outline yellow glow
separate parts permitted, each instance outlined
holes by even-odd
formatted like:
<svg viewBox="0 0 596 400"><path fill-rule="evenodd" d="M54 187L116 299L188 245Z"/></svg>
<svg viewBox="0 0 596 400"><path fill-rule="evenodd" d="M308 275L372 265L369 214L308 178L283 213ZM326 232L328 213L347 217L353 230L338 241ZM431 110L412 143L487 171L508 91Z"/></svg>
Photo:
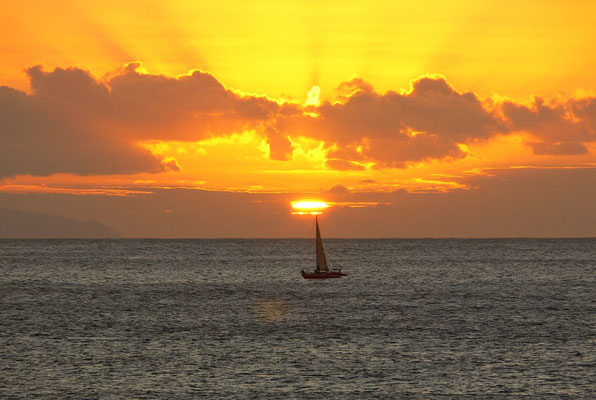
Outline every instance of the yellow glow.
<svg viewBox="0 0 596 400"><path fill-rule="evenodd" d="M535 156L524 143L531 138L521 134L500 135L486 142L470 143L465 146L468 155L464 158L447 162L440 160L413 163L406 168L375 168L363 170L338 171L325 168L326 151L318 140L296 138L292 139L294 151L290 160L281 161L268 159L268 146L263 138L252 131L227 137L194 142L145 142L146 148L155 150L160 159L175 157L181 171L170 170L160 173L141 173L130 175L91 176L83 177L71 174L55 174L48 177L24 175L0 180L0 191L19 192L29 192L54 190L64 192L77 192L74 188L82 186L103 191L106 187L119 188L179 187L209 190L278 193L319 193L340 184L349 189L351 193L380 192L390 193L399 190L419 193L467 189L461 182L462 178L478 175L490 175L492 170L521 165L531 167L554 167L594 165L595 145L588 145L589 153L584 155L568 157L553 155ZM326 205L337 205L329 200ZM182 147L188 151L179 152Z"/></svg>
<svg viewBox="0 0 596 400"><path fill-rule="evenodd" d="M313 86L307 95L307 99L305 103L303 104L306 106L319 106L320 104L320 93L321 91L319 86Z"/></svg>
<svg viewBox="0 0 596 400"><path fill-rule="evenodd" d="M305 215L320 215L324 209L328 208L329 206L328 204L322 201L312 201L309 200L305 201L297 201L291 202L292 207L295 211L292 214Z"/></svg>
<svg viewBox="0 0 596 400"><path fill-rule="evenodd" d="M2 57L0 83L30 92L30 83L22 70L36 64L45 64L47 72L56 67L79 66L101 79L128 62L139 60L144 64L137 71L175 77L198 68L213 74L230 90L267 96L272 100L288 99L297 105L309 106L306 115L317 116L317 106L336 99L338 85L356 75L373 85L377 93L405 90L420 75L440 73L459 91L474 91L480 98L528 100L530 96L593 95L596 84L594 45L596 2L580 1L568 3L505 0L496 7L489 2L445 1L431 0L423 3L383 0L371 3L330 0L325 2L256 0L251 2L232 0L228 3L148 0L87 2L33 0L25 2L7 2L0 17L0 53ZM590 152L583 155L534 155L525 143L534 139L522 133L500 135L484 141L457 144L466 155L465 159L412 162L401 168L384 168L367 159L366 137L353 147L357 155L345 163L365 168L339 171L327 166L328 156L339 149L326 135L315 135L304 126L287 133L290 142L288 160L271 160L270 144L261 126L223 136L193 137L191 126L173 127L190 134L156 137L138 144L171 167L162 172L95 176L64 175L7 177L0 181L3 191L70 191L79 184L104 193L102 187L189 187L210 190L309 193L313 196L340 184L352 193L407 191L418 192L466 189L460 178L486 174L492 169L526 166L564 166L595 165L596 143L586 144ZM171 141L167 137L189 137L195 141ZM421 132L411 131L409 136L416 137Z"/></svg>
<svg viewBox="0 0 596 400"><path fill-rule="evenodd" d="M278 300L274 299L265 299L257 302L253 307L254 314L257 318L265 321L271 323L275 323L281 321L286 316L287 312L287 306L282 302Z"/></svg>
<svg viewBox="0 0 596 400"><path fill-rule="evenodd" d="M328 208L329 206L328 204L322 201L296 201L291 203L292 207L293 208L297 210L306 211L319 211L319 210Z"/></svg>
<svg viewBox="0 0 596 400"><path fill-rule="evenodd" d="M75 2L68 0L43 1L32 0L24 2L5 2L0 19L2 64L0 83L27 90L29 86L22 69L41 62L51 68L55 66L80 65L101 76L126 62L141 60L148 71L176 76L197 68L210 70L231 87L254 93L300 98L315 84L330 96L339 83L356 74L369 81L380 91L406 87L411 79L423 73L443 73L457 86L489 96L497 89L503 95L518 98L539 94L544 96L596 87L594 44L596 3L592 1L558 2L503 0L496 5L490 2L470 2L466 0L413 2L386 0L367 2L329 0L324 2L302 1L277 2L269 0L214 2L194 2L178 0Z"/></svg>

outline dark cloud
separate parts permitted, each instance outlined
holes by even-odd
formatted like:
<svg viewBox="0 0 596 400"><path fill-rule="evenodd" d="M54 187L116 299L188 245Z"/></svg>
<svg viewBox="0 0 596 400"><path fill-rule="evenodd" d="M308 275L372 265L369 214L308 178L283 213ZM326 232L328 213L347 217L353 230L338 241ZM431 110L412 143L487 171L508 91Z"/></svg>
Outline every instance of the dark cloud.
<svg viewBox="0 0 596 400"><path fill-rule="evenodd" d="M270 148L270 158L274 160L286 160L290 157L292 150L291 144L290 140L276 129L270 126L265 129L267 140L269 144Z"/></svg>
<svg viewBox="0 0 596 400"><path fill-rule="evenodd" d="M131 63L115 73L104 83L98 82L87 72L75 68L65 69L56 69L51 72L45 72L39 67L34 67L28 70L34 95L46 99L67 101L88 112L120 128L122 132L139 139L197 140L210 136L230 134L245 129L253 129L270 122L274 115L279 112L280 106L266 97L244 96L228 89L211 74L197 70L177 78L139 73L140 63Z"/></svg>
<svg viewBox="0 0 596 400"><path fill-rule="evenodd" d="M375 92L372 86L359 78L341 84L338 89L342 101L335 103L325 102L318 109L318 117L293 117L294 126L286 122L286 129L297 129L336 147L328 156L333 160L327 165L340 169L348 169L351 161L372 162L378 167L406 167L407 163L430 159L459 158L466 156L456 144L487 139L494 135L505 131L506 127L498 115L489 109L472 93L461 93L452 88L443 78L423 78L413 83L410 93L399 94L392 91L382 94Z"/></svg>
<svg viewBox="0 0 596 400"><path fill-rule="evenodd" d="M30 80L31 88L35 96L39 98L63 99L77 105L97 108L103 103L107 102L109 94L109 90L107 86L98 82L86 71L76 68L69 68L67 69L57 68L52 72L45 72L42 66L38 65L25 70Z"/></svg>
<svg viewBox="0 0 596 400"><path fill-rule="evenodd" d="M406 162L411 161L422 161L430 159L440 159L447 158L456 159L465 157L465 153L457 146L455 142L437 135L424 134L420 134L403 142L390 139L380 139L371 141L370 145L365 152L370 157L378 162L378 167L393 167L402 168L406 166Z"/></svg>
<svg viewBox="0 0 596 400"><path fill-rule="evenodd" d="M175 160L162 161L137 145L137 141L150 139L171 140L198 140L212 136L229 134L247 129L260 129L270 125L282 107L265 97L245 96L227 89L212 75L199 71L176 79L158 75L147 75L138 73L139 63L131 63L115 73L105 82L99 82L89 72L76 68L58 68L48 73L39 65L26 70L31 82L32 95L27 94L5 87L0 87L0 138L2 145L0 149L0 178L18 174L49 175L54 173L101 174L172 171L181 170ZM268 135L272 150L272 158L284 159L291 150L289 142L284 134ZM282 111L288 115L293 112L291 108L286 108Z"/></svg>
<svg viewBox="0 0 596 400"><path fill-rule="evenodd" d="M591 129L593 136L596 131L596 98L586 98L584 99L580 99L574 100L570 102L570 107L573 113L576 117L581 119L587 123Z"/></svg>
<svg viewBox="0 0 596 400"><path fill-rule="evenodd" d="M460 93L454 89L442 78L422 78L413 83L413 91L406 95L399 95L389 92L389 96L393 97L395 103L403 106L403 117L407 125L414 130L434 134L463 143L471 139L485 139L504 130L504 125L494 113L486 109L478 98L471 92Z"/></svg>
<svg viewBox="0 0 596 400"><path fill-rule="evenodd" d="M58 68L47 72L39 65L28 69L32 93L26 94L3 86L0 91L0 138L2 142L0 176L20 174L46 175L59 172L82 174L102 174L171 171L181 170L175 160L162 161L136 144L144 140L167 140L194 141L251 130L265 137L270 147L270 158L285 161L291 156L292 146L288 137L301 136L323 141L329 152L327 167L340 170L364 169L364 165L402 168L413 162L442 159L457 159L467 156L458 145L490 139L493 135L527 131L535 138L527 143L536 154L578 155L587 153L587 143L596 141L596 102L593 98L569 100L565 102L547 102L537 97L530 106L509 102L498 104L481 100L469 92L459 92L440 77L425 77L413 82L410 92L380 94L366 81L356 78L339 85L337 101L305 108L295 103L279 103L264 96L249 95L230 89L209 73L197 70L177 78L139 73L140 63L130 63L101 81L79 68Z"/></svg>
<svg viewBox="0 0 596 400"><path fill-rule="evenodd" d="M70 114L64 114L67 110L60 111L56 105L5 87L0 87L0 177L27 174L45 176L55 173L73 173L82 175L95 174L133 173L146 171L153 172L163 171L163 167L158 159L132 143L115 137L105 136L99 127L92 123L85 124L81 123L80 116L69 118Z"/></svg>
<svg viewBox="0 0 596 400"><path fill-rule="evenodd" d="M326 161L326 166L332 169L343 171L356 170L365 170L364 166L352 161L350 161L339 159L335 159L331 158Z"/></svg>
<svg viewBox="0 0 596 400"><path fill-rule="evenodd" d="M587 154L588 150L582 143L572 142L560 143L538 142L527 142L526 144L532 148L534 154L539 155L578 155Z"/></svg>
<svg viewBox="0 0 596 400"><path fill-rule="evenodd" d="M517 132L528 132L537 139L528 143L535 154L578 155L589 153L585 143L596 142L596 98L570 100L565 102L547 102L540 98L535 98L534 103L528 106L508 101L496 104L491 101L482 101L470 92L458 92L441 77L426 77L413 82L411 92L400 94L390 91L383 95L376 92L371 85L360 79L355 79L341 84L338 89L341 101L337 103L324 103L318 110L320 117L309 121L302 129L336 147L329 154L331 159L327 166L338 169L349 169L352 161L375 163L377 167L406 167L408 163L433 159L457 159L467 156L457 145L488 139L496 135Z"/></svg>
<svg viewBox="0 0 596 400"><path fill-rule="evenodd" d="M596 141L596 106L593 105L594 99L571 100L566 102L546 102L541 98L536 97L530 106L522 105L511 102L506 102L502 104L501 108L510 132L522 131L530 133L540 141L527 143L536 155L579 155L588 153L585 143Z"/></svg>
<svg viewBox="0 0 596 400"><path fill-rule="evenodd" d="M350 192L349 189L344 186L340 184L334 186L328 190L329 193L338 194L346 194Z"/></svg>

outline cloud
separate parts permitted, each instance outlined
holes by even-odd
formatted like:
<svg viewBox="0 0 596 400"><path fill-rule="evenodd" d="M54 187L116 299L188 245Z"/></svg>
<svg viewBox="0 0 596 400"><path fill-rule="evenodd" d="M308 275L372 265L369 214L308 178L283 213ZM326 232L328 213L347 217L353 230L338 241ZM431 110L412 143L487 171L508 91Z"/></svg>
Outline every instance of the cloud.
<svg viewBox="0 0 596 400"><path fill-rule="evenodd" d="M148 152L130 142L114 136L105 136L91 117L85 124L83 114L72 112L60 105L5 87L0 88L0 177L27 174L42 176L58 173L73 173L82 175L95 174L133 173L146 171L157 172L163 170L160 161Z"/></svg>
<svg viewBox="0 0 596 400"><path fill-rule="evenodd" d="M596 215L593 204L596 197L596 168L516 168L491 170L489 174L470 175L459 179L471 189L446 192L409 192L401 189L393 193L324 192L324 199L334 204L324 215L325 237L595 237L596 233ZM312 237L311 219L290 215L290 201L302 198L300 194L259 194L179 189L153 189L150 195L132 193L128 196L68 194L64 192L0 192L0 204L10 209L47 214L54 214L73 219L83 220L94 219L113 227L129 237ZM169 214L162 210L173 210ZM128 188L131 192L139 189Z"/></svg>
<svg viewBox="0 0 596 400"><path fill-rule="evenodd" d="M414 82L410 91L405 93L390 91L384 94L377 93L371 85L359 78L343 83L338 87L338 102L325 102L317 110L318 117L291 115L292 123L285 122L285 129L293 129L324 141L330 146L335 146L329 154L328 166L339 169L351 169L352 162L372 163L379 167L405 167L410 162L447 158L456 159L466 155L456 144L487 139L506 130L505 124L497 114L470 92L460 93L453 88L441 77L424 77Z"/></svg>
<svg viewBox="0 0 596 400"><path fill-rule="evenodd" d="M159 75L141 74L141 63L130 63L113 73L106 82L99 82L87 72L76 68L62 69L58 68L51 72L45 72L38 66L27 70L31 80L34 96L47 100L62 101L108 122L128 136L138 139L183 140L197 140L213 135L231 134L246 129L253 129L270 122L275 114L279 113L280 107L277 103L262 96L245 96L228 89L211 74L198 70L176 78Z"/></svg>
<svg viewBox="0 0 596 400"><path fill-rule="evenodd" d="M340 194L345 194L350 192L349 189L344 186L340 184L339 184L332 187L328 190L329 193Z"/></svg>
<svg viewBox="0 0 596 400"><path fill-rule="evenodd" d="M247 129L259 129L272 124L274 114L293 112L290 107L282 108L275 102L263 97L242 95L227 89L211 74L199 71L177 78L139 73L140 63L132 63L113 73L106 82L100 82L88 72L78 68L57 68L50 72L37 65L26 70L31 82L32 94L26 94L7 87L0 87L0 138L3 144L0 150L0 177L24 174L47 176L55 173L94 174L130 174L140 172L179 171L181 166L171 160L159 160L146 149L138 146L139 141L152 139L165 140L198 140L212 136L230 134ZM273 157L288 153L290 147L284 135L270 136Z"/></svg>
<svg viewBox="0 0 596 400"><path fill-rule="evenodd" d="M287 136L285 136L272 126L268 126L265 130L268 143L270 147L270 158L274 160L287 160L290 156L292 149L291 143Z"/></svg>
<svg viewBox="0 0 596 400"><path fill-rule="evenodd" d="M580 155L588 153L588 149L581 143L575 142L560 143L538 142L525 142L533 149L533 153L537 155Z"/></svg>
<svg viewBox="0 0 596 400"><path fill-rule="evenodd" d="M31 95L6 87L0 87L0 137L2 141L0 178L18 174L49 175L54 173L95 174L129 174L139 172L179 171L182 167L174 160L160 160L145 147L139 147L138 142L154 140L197 141L251 130L262 136L269 144L271 160L289 160L293 150L291 138L300 136L324 142L328 168L339 170L362 170L368 168L403 168L412 163L430 160L453 160L467 157L462 144L488 140L497 135L524 131L532 137L526 142L536 155L580 155L589 152L586 144L596 141L596 102L594 98L559 100L534 99L530 106L509 101L499 103L480 99L474 93L458 91L441 76L427 76L414 80L409 91L378 93L371 84L358 77L339 84L336 100L306 106L296 103L275 101L267 97L243 93L229 88L210 73L196 70L176 78L143 73L140 63L129 63L100 80L80 68L58 68L47 72L40 66L31 67L26 72L31 82Z"/></svg>
<svg viewBox="0 0 596 400"><path fill-rule="evenodd" d="M553 100L548 102L537 96L530 105L523 105L505 101L501 106L508 128L509 132L521 131L531 133L539 141L531 141L527 143L536 155L579 155L588 153L585 143L596 141L596 107L593 99L574 99L564 102Z"/></svg>
<svg viewBox="0 0 596 400"><path fill-rule="evenodd" d="M365 167L357 163L350 161L339 159L328 159L326 162L327 167L336 170L344 171L357 170L364 170ZM330 156L334 155L334 153L331 153ZM342 154L336 152L335 154Z"/></svg>
<svg viewBox="0 0 596 400"><path fill-rule="evenodd" d="M431 78L425 77L414 82L411 93L404 95L392 94L396 102L403 107L403 117L406 122L413 130L425 132L454 140L460 143L479 138L484 139L504 130L504 126L500 119L491 111L471 92L460 93L453 88L441 77Z"/></svg>
<svg viewBox="0 0 596 400"><path fill-rule="evenodd" d="M181 171L181 169L177 161L174 157L165 157L161 162L161 164L164 170L169 171Z"/></svg>
<svg viewBox="0 0 596 400"><path fill-rule="evenodd" d="M303 123L301 129L326 142L329 146L334 145L328 155L330 159L326 164L331 168L345 170L366 163L373 163L378 168L391 167L402 168L413 162L431 160L464 158L466 154L458 145L487 140L497 135L525 132L536 139L526 142L536 155L580 155L589 153L586 144L596 141L596 99L592 98L547 101L537 96L530 106L509 101L498 103L488 100L482 100L470 92L458 92L442 76L422 77L413 82L410 91L399 93L392 91L383 94L377 93L371 85L359 78L341 84L338 88L338 103L324 102L318 109L319 117Z"/></svg>
<svg viewBox="0 0 596 400"><path fill-rule="evenodd" d="M345 102L357 94L369 94L374 93L374 89L372 85L360 78L356 77L348 81L343 82L337 87L338 100Z"/></svg>
<svg viewBox="0 0 596 400"><path fill-rule="evenodd" d="M570 102L569 107L572 111L575 116L580 119L584 121L590 128L592 132L592 138L594 138L594 132L596 132L596 98L585 98L583 99L577 99Z"/></svg>

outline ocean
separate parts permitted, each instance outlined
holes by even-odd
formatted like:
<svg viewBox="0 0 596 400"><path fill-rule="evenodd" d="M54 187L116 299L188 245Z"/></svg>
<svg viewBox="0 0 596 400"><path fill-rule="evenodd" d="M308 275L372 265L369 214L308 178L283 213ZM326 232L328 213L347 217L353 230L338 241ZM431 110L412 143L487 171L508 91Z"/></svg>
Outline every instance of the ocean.
<svg viewBox="0 0 596 400"><path fill-rule="evenodd" d="M0 399L125 398L150 399L238 398L271 399L290 398L329 399L376 398L591 398L596 395L596 239L370 239L366 240L324 239L329 265L341 264L349 275L338 280L303 280L299 271L314 269L314 239L126 240L0 240Z"/></svg>

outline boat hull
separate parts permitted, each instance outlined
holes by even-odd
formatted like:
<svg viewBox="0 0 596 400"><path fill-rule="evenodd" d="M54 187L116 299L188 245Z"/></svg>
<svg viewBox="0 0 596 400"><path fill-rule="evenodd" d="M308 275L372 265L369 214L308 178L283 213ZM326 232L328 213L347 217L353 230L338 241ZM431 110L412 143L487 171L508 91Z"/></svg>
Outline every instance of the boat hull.
<svg viewBox="0 0 596 400"><path fill-rule="evenodd" d="M328 271L323 272L321 271L319 272L315 271L311 273L308 273L304 271L302 271L302 277L305 279L324 279L341 278L342 276L346 276L347 274L337 271Z"/></svg>

